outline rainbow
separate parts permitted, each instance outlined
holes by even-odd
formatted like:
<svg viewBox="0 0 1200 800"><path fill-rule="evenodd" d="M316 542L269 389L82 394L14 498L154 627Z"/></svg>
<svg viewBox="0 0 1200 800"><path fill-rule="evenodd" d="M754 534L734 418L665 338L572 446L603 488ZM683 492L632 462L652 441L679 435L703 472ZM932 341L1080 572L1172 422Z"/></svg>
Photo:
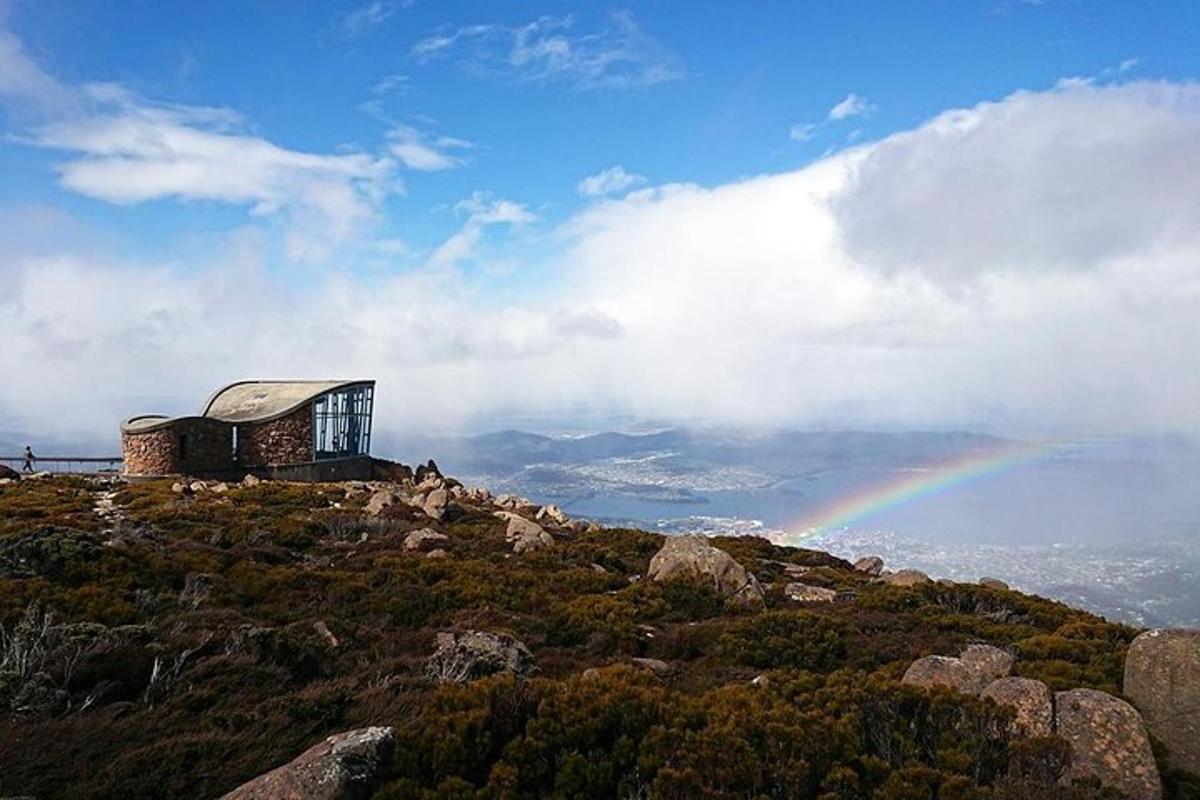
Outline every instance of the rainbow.
<svg viewBox="0 0 1200 800"><path fill-rule="evenodd" d="M1058 446L1052 443L1016 442L983 451L974 451L946 462L907 469L883 483L869 486L815 508L787 528L783 535L778 538L780 544L795 544L850 527L884 511L942 492L978 479L1004 472L1019 466L1040 460L1051 454Z"/></svg>

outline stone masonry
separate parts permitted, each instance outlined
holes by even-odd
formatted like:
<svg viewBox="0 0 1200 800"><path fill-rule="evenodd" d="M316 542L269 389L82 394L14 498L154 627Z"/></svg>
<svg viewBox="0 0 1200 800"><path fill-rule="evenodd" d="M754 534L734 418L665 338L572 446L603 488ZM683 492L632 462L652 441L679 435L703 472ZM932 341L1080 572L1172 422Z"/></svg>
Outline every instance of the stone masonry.
<svg viewBox="0 0 1200 800"><path fill-rule="evenodd" d="M240 466L247 467L307 463L313 461L313 413L311 403L302 407L283 417L260 423L243 423L238 426L238 450Z"/></svg>

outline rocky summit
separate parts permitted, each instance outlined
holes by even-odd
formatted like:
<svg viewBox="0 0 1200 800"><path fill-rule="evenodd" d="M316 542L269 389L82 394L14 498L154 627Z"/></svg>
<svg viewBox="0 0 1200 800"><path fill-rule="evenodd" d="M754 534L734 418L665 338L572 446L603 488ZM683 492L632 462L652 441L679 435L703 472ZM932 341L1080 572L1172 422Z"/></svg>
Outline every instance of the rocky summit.
<svg viewBox="0 0 1200 800"><path fill-rule="evenodd" d="M758 537L667 536L572 518L569 508L462 485L430 463L415 470L388 464L377 480L320 483L44 477L5 479L0 497L0 798L249 798L303 800L473 798L734 798L1060 800L1190 798L1199 796L1193 724L1199 674L1196 632L1142 631L1006 588L999 580L960 584L886 566L876 557L852 564L820 551L780 546Z"/></svg>

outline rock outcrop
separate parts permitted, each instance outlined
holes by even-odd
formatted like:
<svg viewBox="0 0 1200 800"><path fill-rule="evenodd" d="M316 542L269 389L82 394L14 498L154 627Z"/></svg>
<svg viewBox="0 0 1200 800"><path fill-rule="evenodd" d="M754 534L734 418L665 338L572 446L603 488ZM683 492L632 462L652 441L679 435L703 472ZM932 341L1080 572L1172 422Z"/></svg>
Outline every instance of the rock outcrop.
<svg viewBox="0 0 1200 800"><path fill-rule="evenodd" d="M4 464L0 464L0 479L11 480L15 481L20 479L20 473Z"/></svg>
<svg viewBox="0 0 1200 800"><path fill-rule="evenodd" d="M1054 724L1053 697L1047 685L1040 681L1019 677L1002 677L988 684L980 696L1012 709L1015 714L1013 722L1016 731L1022 735L1032 737L1044 737L1053 734Z"/></svg>
<svg viewBox="0 0 1200 800"><path fill-rule="evenodd" d="M449 493L446 488L438 487L429 492L421 506L426 515L436 520L441 520L445 515L449 502Z"/></svg>
<svg viewBox="0 0 1200 800"><path fill-rule="evenodd" d="M969 645L958 658L938 655L925 656L913 662L906 671L901 683L927 688L937 686L947 687L964 694L978 695L993 681L1008 675L1013 663L1013 657L1000 649L986 645Z"/></svg>
<svg viewBox="0 0 1200 800"><path fill-rule="evenodd" d="M931 583L932 579L925 573L914 569L904 569L899 571L882 574L877 578L878 582L890 585L906 587L924 584Z"/></svg>
<svg viewBox="0 0 1200 800"><path fill-rule="evenodd" d="M513 552L518 554L541 549L552 546L554 542L553 538L540 525L513 512L502 512L495 512L498 517L507 520L507 525L505 534L506 540L511 544Z"/></svg>
<svg viewBox="0 0 1200 800"><path fill-rule="evenodd" d="M1011 587L1005 582L994 577L981 577L978 582L980 586L987 588L1002 590L1007 590Z"/></svg>
<svg viewBox="0 0 1200 800"><path fill-rule="evenodd" d="M1015 659L1012 654L993 646L978 644L971 644L966 647L960 655L960 659L980 673L994 680L1007 675L1011 672Z"/></svg>
<svg viewBox="0 0 1200 800"><path fill-rule="evenodd" d="M784 594L790 600L798 602L835 602L838 593L832 589L808 585L803 583L793 582L787 584L784 588Z"/></svg>
<svg viewBox="0 0 1200 800"><path fill-rule="evenodd" d="M364 512L369 515L376 516L380 514L383 510L399 501L399 496L395 491L389 490L381 490L373 494L364 507Z"/></svg>
<svg viewBox="0 0 1200 800"><path fill-rule="evenodd" d="M436 549L449 540L448 536L428 528L425 528L408 533L404 538L404 548L410 551L431 550Z"/></svg>
<svg viewBox="0 0 1200 800"><path fill-rule="evenodd" d="M331 736L303 753L294 760L247 783L225 795L221 800L365 800L373 794L384 775L394 747L395 731L392 727L368 727Z"/></svg>
<svg viewBox="0 0 1200 800"><path fill-rule="evenodd" d="M855 570L865 573L872 576L879 576L882 572L884 567L884 563L883 559L877 556L868 556L858 559L853 565Z"/></svg>
<svg viewBox="0 0 1200 800"><path fill-rule="evenodd" d="M1072 779L1095 777L1105 786L1110 786L1124 793L1129 800L1160 800L1162 796L1161 782L1144 723L1135 708L1124 701L1103 692L1089 689L1075 689L1055 694L1056 732L1070 744L1071 761L1066 774Z"/></svg>
<svg viewBox="0 0 1200 800"><path fill-rule="evenodd" d="M535 518L539 521L547 521L553 524L562 526L568 523L569 519L565 513L556 505L551 504L540 508Z"/></svg>
<svg viewBox="0 0 1200 800"><path fill-rule="evenodd" d="M1172 767L1200 774L1200 630L1151 630L1141 634L1131 643L1125 662L1124 693L1141 714L1149 731L1168 748L1167 761Z"/></svg>
<svg viewBox="0 0 1200 800"><path fill-rule="evenodd" d="M520 677L526 677L536 670L532 655L523 643L508 634L475 631L469 631L459 634L447 632L439 633L437 639L437 649L426 664L426 677L438 683L465 683L500 672L510 672Z"/></svg>
<svg viewBox="0 0 1200 800"><path fill-rule="evenodd" d="M727 553L709 544L705 537L697 535L667 536L662 547L652 559L649 566L648 577L655 581L665 581L680 578L699 578L710 583L722 595L745 607L760 606L764 603L764 593L757 579Z"/></svg>

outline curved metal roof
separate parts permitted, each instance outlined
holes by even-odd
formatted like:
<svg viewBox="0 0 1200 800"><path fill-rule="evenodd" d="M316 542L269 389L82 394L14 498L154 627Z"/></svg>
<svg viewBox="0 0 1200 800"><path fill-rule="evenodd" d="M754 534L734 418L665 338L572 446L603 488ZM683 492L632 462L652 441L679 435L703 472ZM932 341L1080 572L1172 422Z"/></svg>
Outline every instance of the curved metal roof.
<svg viewBox="0 0 1200 800"><path fill-rule="evenodd" d="M244 381L232 383L213 394L199 417L232 423L266 422L286 415L328 392L354 386L374 386L374 380L326 380L322 381ZM146 432L168 426L183 419L197 419L193 416L174 418L152 414L132 417L121 424L121 431L132 433Z"/></svg>
<svg viewBox="0 0 1200 800"><path fill-rule="evenodd" d="M375 381L244 381L231 384L216 392L207 403L202 415L228 422L261 422L284 416L325 393L350 386L373 385Z"/></svg>

